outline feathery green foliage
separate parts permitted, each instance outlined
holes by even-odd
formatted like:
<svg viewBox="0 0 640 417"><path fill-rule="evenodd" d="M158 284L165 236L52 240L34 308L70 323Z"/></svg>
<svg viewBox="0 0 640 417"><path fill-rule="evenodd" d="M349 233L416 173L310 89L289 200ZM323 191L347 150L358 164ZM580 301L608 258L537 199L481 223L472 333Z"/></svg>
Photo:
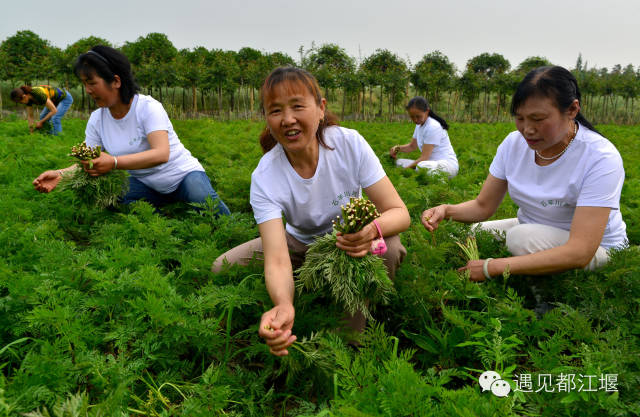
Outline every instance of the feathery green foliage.
<svg viewBox="0 0 640 417"><path fill-rule="evenodd" d="M125 195L128 189L127 173L122 170L113 170L104 175L96 176L92 176L84 170L82 165L79 163L74 171L64 174L62 180L61 189L67 189L72 190L78 201L85 206L91 206L103 209L117 205L120 198ZM94 148L86 146L84 142L79 143L79 144L72 146L70 155L78 159L85 161L90 161L100 156L101 152L100 145ZM94 165L90 162L90 169Z"/></svg>
<svg viewBox="0 0 640 417"><path fill-rule="evenodd" d="M369 309L369 303L387 303L394 290L393 285L387 274L382 258L374 255L368 254L361 258L356 258L349 255L344 251L336 247L336 233L357 233L379 216L378 212L374 204L368 200L352 197L349 204L342 206L342 223L334 222L334 232L316 238L307 251L304 264L296 272L298 276L296 286L300 293L304 290L321 293L329 293L332 299L342 305L351 314L361 311L369 320L373 318Z"/></svg>

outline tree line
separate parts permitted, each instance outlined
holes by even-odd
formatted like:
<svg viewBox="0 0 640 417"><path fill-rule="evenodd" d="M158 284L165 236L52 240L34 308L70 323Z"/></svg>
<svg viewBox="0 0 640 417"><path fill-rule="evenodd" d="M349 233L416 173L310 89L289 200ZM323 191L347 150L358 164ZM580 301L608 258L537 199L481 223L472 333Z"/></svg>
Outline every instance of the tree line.
<svg viewBox="0 0 640 417"><path fill-rule="evenodd" d="M118 47L131 61L135 77L145 93L152 95L163 103L173 117L195 117L202 115L225 117L254 117L259 111L256 95L266 75L275 67L285 65L298 65L308 70L316 76L333 110L343 117L358 119L391 119L404 113L403 105L412 95L422 95L428 98L433 108L452 120L471 121L494 121L509 120L509 102L516 85L528 71L539 66L552 64L546 58L536 56L527 58L513 69L507 58L498 53L483 53L468 60L464 69L460 70L440 51L429 52L413 65L387 49L380 49L358 61L337 44L312 45L308 50L300 46L298 61L282 52L267 53L248 47L235 51L197 47L189 49L177 49L164 33L151 33ZM0 43L0 79L9 84L57 83L76 92L76 110L91 110L94 106L86 97L72 69L75 58L97 44L113 46L108 40L92 36L81 39L63 49L57 47L31 31L24 29ZM583 105L586 115L596 122L639 123L639 118L633 109L640 90L640 67L615 65L612 69L589 67L579 55L573 72L583 93Z"/></svg>

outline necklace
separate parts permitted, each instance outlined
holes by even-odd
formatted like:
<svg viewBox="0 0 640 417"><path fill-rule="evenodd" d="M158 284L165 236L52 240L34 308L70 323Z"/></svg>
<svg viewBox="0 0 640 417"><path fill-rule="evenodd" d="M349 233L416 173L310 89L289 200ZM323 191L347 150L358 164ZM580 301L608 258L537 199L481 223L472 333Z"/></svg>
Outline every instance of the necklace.
<svg viewBox="0 0 640 417"><path fill-rule="evenodd" d="M542 160L548 161L557 159L558 158L564 154L565 152L569 147L576 136L578 128L577 122L576 124L574 120L574 129L572 133L569 141L566 147L559 153L551 157L545 157L540 154L538 150L535 150L535 154Z"/></svg>

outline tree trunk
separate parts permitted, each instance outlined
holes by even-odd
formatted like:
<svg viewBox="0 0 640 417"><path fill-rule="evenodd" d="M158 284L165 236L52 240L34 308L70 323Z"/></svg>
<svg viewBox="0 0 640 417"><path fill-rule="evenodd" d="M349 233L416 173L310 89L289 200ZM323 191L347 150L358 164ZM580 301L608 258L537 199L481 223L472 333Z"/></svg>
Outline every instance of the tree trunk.
<svg viewBox="0 0 640 417"><path fill-rule="evenodd" d="M194 117L197 111L197 95L196 86L194 83L192 86L192 109Z"/></svg>
<svg viewBox="0 0 640 417"><path fill-rule="evenodd" d="M200 111L204 112L206 111L205 100L205 94L207 90L205 89L204 88L201 92L201 106L202 110Z"/></svg>
<svg viewBox="0 0 640 417"><path fill-rule="evenodd" d="M218 88L218 114L221 114L222 110L222 89L220 85Z"/></svg>
<svg viewBox="0 0 640 417"><path fill-rule="evenodd" d="M345 110L346 98L346 89L343 89L342 107L341 112L341 119L344 119Z"/></svg>
<svg viewBox="0 0 640 417"><path fill-rule="evenodd" d="M183 112L187 113L186 112L186 89L184 88L182 88L182 106Z"/></svg>

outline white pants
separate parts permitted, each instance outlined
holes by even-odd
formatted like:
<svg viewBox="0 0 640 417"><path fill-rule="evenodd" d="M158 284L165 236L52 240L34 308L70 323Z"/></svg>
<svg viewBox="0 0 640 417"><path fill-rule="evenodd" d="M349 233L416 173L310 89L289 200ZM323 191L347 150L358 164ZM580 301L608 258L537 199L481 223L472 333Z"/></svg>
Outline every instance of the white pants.
<svg viewBox="0 0 640 417"><path fill-rule="evenodd" d="M456 176L458 172L458 165L451 162L447 160L430 160L428 161L422 161L417 164L416 169L417 170L421 168L423 169L427 169L431 171L439 171L446 172L449 176L450 179ZM396 161L396 165L406 168L416 160L398 158Z"/></svg>
<svg viewBox="0 0 640 417"><path fill-rule="evenodd" d="M517 218L512 218L501 220L489 221L476 224L472 227L491 232L505 232L506 236L506 245L508 249L513 255L518 256L534 253L560 246L566 243L569 239L569 231L546 225L538 224L520 224ZM588 265L583 269L590 270L598 268L606 264L610 258L607 250L601 246L599 246L594 256Z"/></svg>

